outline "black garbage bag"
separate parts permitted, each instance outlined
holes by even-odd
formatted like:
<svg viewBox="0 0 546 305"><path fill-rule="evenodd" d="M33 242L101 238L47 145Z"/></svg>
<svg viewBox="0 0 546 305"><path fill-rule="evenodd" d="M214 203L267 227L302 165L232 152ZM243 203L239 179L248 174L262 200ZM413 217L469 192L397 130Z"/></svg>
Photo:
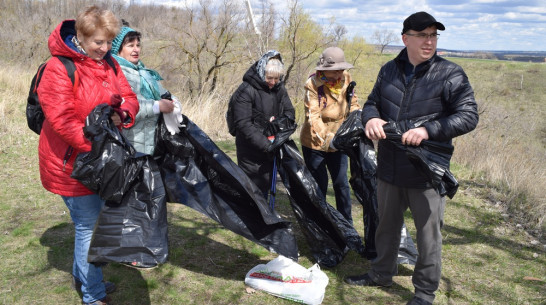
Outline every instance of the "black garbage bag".
<svg viewBox="0 0 546 305"><path fill-rule="evenodd" d="M269 207L274 210L277 190L277 175L279 174L285 185L289 184L283 169L279 164L281 159L277 157L283 144L290 139L290 136L295 132L297 125L294 119L283 115L282 117L278 118L273 121L268 123L263 132L266 137L274 136L274 142L267 148L267 152L273 157L273 169L271 175L271 184L268 196Z"/></svg>
<svg viewBox="0 0 546 305"><path fill-rule="evenodd" d="M375 234L378 224L377 180L376 176L377 164L376 156L373 142L365 136L365 129L361 119L361 110L351 112L335 134L334 141L334 146L348 155L350 159L350 170L351 176L349 180L350 184L357 199L363 207L364 234L365 248L363 255L368 259L374 259L377 255L375 240ZM417 250L404 224L402 230L402 236L399 248L398 263L403 264L415 264L417 257Z"/></svg>
<svg viewBox="0 0 546 305"><path fill-rule="evenodd" d="M318 194L318 186L306 166L295 144L290 138L297 126L294 120L286 117L282 117L272 122L275 126L265 129L264 133L266 136L275 135L275 139L269 150L275 153L275 159L278 164L283 183L288 193L292 209L308 243L313 257L319 264L325 267L334 267L342 260L350 248L360 253L363 248L362 242L358 234L346 219L335 209L324 201L323 197Z"/></svg>
<svg viewBox="0 0 546 305"><path fill-rule="evenodd" d="M88 255L88 261L94 263L110 262L129 263L137 262L146 265L152 265L165 263L168 256L168 228L167 219L166 196L159 170L156 163L151 157L142 158L142 167L138 178L139 182L134 184L123 198L119 206L112 206L106 205L101 212L94 231Z"/></svg>
<svg viewBox="0 0 546 305"><path fill-rule="evenodd" d="M242 170L195 124L184 115L182 123L186 126L178 133L173 135L169 133L161 117L156 133L157 144L154 154L159 163L169 202L180 203L192 208L211 218L227 229L248 239L271 251L297 261L298 257L297 244L290 223L281 218L275 211L270 209L261 192Z"/></svg>
<svg viewBox="0 0 546 305"><path fill-rule="evenodd" d="M376 173L377 161L373 142L364 135L364 129L361 119L361 110L351 112L347 118L342 124L336 133L334 140L334 146L348 155L350 159L350 177L349 182L357 199L363 207L364 235L364 243L365 247L364 256L368 259L374 259L377 255L375 243L375 234L378 222L377 184Z"/></svg>
<svg viewBox="0 0 546 305"><path fill-rule="evenodd" d="M415 265L417 261L418 252L405 224L403 224L401 234L401 239L399 248L398 252L397 263L400 264L404 264Z"/></svg>
<svg viewBox="0 0 546 305"><path fill-rule="evenodd" d="M289 140L282 145L280 152L280 162L286 176L285 186L288 192L291 204L298 222L309 245L313 257L318 264L324 267L334 267L341 262L349 250L353 250L362 255L364 248L362 241L358 233L350 223L338 211L325 201L319 190L318 185L305 165L296 145L293 141Z"/></svg>
<svg viewBox="0 0 546 305"><path fill-rule="evenodd" d="M100 196L102 199L119 203L139 174L140 168L140 162L134 162L136 151L128 140L122 136L117 127L111 122L110 117L114 111L113 108L106 104L100 104L88 116L86 120L86 126L84 129L84 134L92 143L92 148L90 152L78 155L73 169L72 176L83 184L92 191Z"/></svg>
<svg viewBox="0 0 546 305"><path fill-rule="evenodd" d="M387 139L406 152L409 159L415 166L429 178L434 188L438 191L441 196L447 195L449 198L453 198L459 186L458 182L449 169L451 157L455 148L449 143L440 142L429 140L423 140L419 146L403 145L401 141L402 134L407 130L411 128L415 128L421 126L428 118L419 118L421 119L399 122L389 122L383 126Z"/></svg>
<svg viewBox="0 0 546 305"><path fill-rule="evenodd" d="M168 255L168 237L166 203L166 196L158 166L151 156L137 153L111 121L112 108L104 103L94 109L88 117L84 131L85 135L92 143L92 151L77 155L72 176L99 195L106 203L99 216L94 230L88 255L88 262L95 263L117 262L122 263L136 262L150 265L164 263Z"/></svg>
<svg viewBox="0 0 546 305"><path fill-rule="evenodd" d="M294 120L294 119L284 116L274 120L271 124L272 128L266 128L263 133L267 136L274 135L275 137L274 141L268 148L268 152L274 152L278 151L283 144L290 139L290 136L296 131L297 125Z"/></svg>

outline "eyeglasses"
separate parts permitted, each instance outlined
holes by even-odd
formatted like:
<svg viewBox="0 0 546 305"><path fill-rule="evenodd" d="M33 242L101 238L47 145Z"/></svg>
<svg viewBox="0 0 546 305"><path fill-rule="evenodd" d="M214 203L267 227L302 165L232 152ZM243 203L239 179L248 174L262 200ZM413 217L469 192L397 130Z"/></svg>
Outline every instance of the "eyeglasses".
<svg viewBox="0 0 546 305"><path fill-rule="evenodd" d="M406 33L405 35L416 37L419 39L424 40L429 40L429 39L434 41L439 39L440 34L436 33L429 34L423 33L412 34Z"/></svg>

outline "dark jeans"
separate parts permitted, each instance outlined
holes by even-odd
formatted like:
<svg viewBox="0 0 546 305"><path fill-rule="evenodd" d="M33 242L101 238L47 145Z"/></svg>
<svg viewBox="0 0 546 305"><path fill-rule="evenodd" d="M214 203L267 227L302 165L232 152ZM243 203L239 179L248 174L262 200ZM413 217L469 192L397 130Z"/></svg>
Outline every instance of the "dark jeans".
<svg viewBox="0 0 546 305"><path fill-rule="evenodd" d="M348 163L348 159L347 155L339 151L333 152L327 152L315 150L304 146L302 146L302 150L305 163L317 183L324 198L326 197L328 182L328 171L331 177L335 196L337 210L352 224L350 188L347 176Z"/></svg>

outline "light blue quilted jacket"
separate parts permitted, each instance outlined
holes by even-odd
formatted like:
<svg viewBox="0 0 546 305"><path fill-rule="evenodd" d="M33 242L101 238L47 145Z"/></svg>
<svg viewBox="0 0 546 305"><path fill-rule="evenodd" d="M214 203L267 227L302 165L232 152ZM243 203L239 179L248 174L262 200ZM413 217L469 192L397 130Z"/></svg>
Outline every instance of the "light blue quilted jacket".
<svg viewBox="0 0 546 305"><path fill-rule="evenodd" d="M115 56L120 64L122 70L132 89L136 94L140 105L140 109L135 119L135 123L131 128L122 130L123 135L130 141L138 152L149 154L153 154L155 146L155 131L159 115L154 113L153 108L154 102L160 99L160 96L167 91L165 90L157 78L161 79L157 73L155 78L148 75L147 80L155 83L147 88L149 90L143 90L142 85L143 80L137 66L133 65L117 56ZM160 92L155 92L157 90Z"/></svg>

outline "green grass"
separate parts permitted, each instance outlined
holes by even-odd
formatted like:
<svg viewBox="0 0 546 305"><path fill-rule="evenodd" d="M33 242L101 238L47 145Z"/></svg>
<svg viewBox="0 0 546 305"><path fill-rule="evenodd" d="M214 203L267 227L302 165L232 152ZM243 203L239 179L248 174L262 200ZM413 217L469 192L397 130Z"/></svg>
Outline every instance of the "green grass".
<svg viewBox="0 0 546 305"><path fill-rule="evenodd" d="M0 225L0 304L80 304L81 298L70 286L74 232L68 211L60 197L44 190L40 183L37 156L38 137L30 132L24 122L25 84L30 82L30 75L24 75L23 80L11 77L0 78ZM479 171L455 163L452 168L461 185L453 200L448 200L445 213L442 279L435 304L546 304L546 276L545 247L523 229L522 223L505 209L498 199L507 189L507 185L489 182L487 171ZM274 259L276 255L237 235L233 234L199 213L183 205L170 203L168 207L169 237L169 261L154 270L140 271L112 263L104 268L105 279L117 283L118 289L112 296L115 304L294 304L263 292L247 293L244 283L245 274L253 267ZM463 64L480 99L486 99L487 94L504 90L505 98L492 98L496 104L519 111L523 107L524 121L533 122L544 100L537 98L544 91L543 78L529 79L536 65L474 61L464 61ZM366 272L370 263L350 251L342 263L334 268L324 270L330 279L323 304L404 304L412 297L411 266L401 265L393 287L384 289L349 286L343 283L343 276ZM280 193L276 206L280 214L293 223L301 257L298 263L307 268L314 265L307 244L291 210L287 196L279 186ZM521 71L527 71L523 79L543 84L538 89L518 90L512 77ZM354 200L353 217L357 231L363 236L362 207ZM235 160L235 148L231 138L216 144ZM523 136L530 145L544 145L544 141L536 144L534 136L520 132L521 125L512 131ZM528 97L530 102L512 106L509 102L518 96ZM407 213L406 224L414 239L415 232L410 213ZM470 135L462 138L469 143L468 155L477 141ZM327 197L327 202L334 202L331 190ZM456 142L457 151L462 152L461 142ZM494 81L480 83L480 78ZM21 73L6 73L13 76Z"/></svg>
<svg viewBox="0 0 546 305"><path fill-rule="evenodd" d="M453 200L448 200L445 217L443 256L443 276L435 304L540 304L546 301L544 294L546 267L543 248L531 244L532 238L513 224L507 221L499 209L476 195L484 191L483 187L466 178L472 175L460 166L454 166L455 174L460 177L461 187ZM168 263L149 271L139 271L116 264L111 264L104 268L105 279L118 284L118 291L111 295L116 304L293 304L293 302L275 297L263 292L246 293L244 282L245 273L256 265L270 261L277 256L251 242L224 229L206 217L182 205L169 203L168 207L170 254ZM2 175L9 171L9 179L2 179L0 183L2 207L0 261L0 304L38 304L52 301L62 304L77 304L80 300L78 294L70 288L70 276L74 230L66 208L59 196L49 194L37 183L31 183L38 175L34 149L9 148L6 153L0 154L0 163L9 164L10 169L2 171ZM330 279L323 304L403 304L412 297L413 289L411 281L412 266L401 266L393 287L387 289L352 287L343 283L343 276L365 272L370 264L353 252L349 252L343 262L334 268L324 270ZM282 193L278 198L277 208L280 214L293 222L301 256L299 263L307 268L313 265L310 253L292 212L286 194ZM354 200L353 213L357 230L363 235L362 207ZM230 154L234 154L233 143L223 142L218 145ZM406 223L414 238L415 234L412 221L408 212ZM330 193L327 201L334 202Z"/></svg>

